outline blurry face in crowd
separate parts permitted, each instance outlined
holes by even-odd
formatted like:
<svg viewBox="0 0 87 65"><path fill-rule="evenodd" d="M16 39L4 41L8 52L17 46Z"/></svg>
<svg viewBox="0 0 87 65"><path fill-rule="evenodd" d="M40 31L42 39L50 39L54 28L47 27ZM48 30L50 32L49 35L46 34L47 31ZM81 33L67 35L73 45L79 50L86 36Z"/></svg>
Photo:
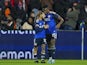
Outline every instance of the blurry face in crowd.
<svg viewBox="0 0 87 65"><path fill-rule="evenodd" d="M20 0L18 4L19 9L22 9L23 7L22 2Z"/></svg>
<svg viewBox="0 0 87 65"><path fill-rule="evenodd" d="M79 3L75 2L74 4L73 2L73 6L75 9L79 9Z"/></svg>
<svg viewBox="0 0 87 65"><path fill-rule="evenodd" d="M30 19L29 17L28 22L32 24L33 23L33 19L31 17Z"/></svg>
<svg viewBox="0 0 87 65"><path fill-rule="evenodd" d="M79 4L77 3L73 3L73 6L77 6Z"/></svg>
<svg viewBox="0 0 87 65"><path fill-rule="evenodd" d="M6 5L4 6L8 6L8 1L7 1L4 3Z"/></svg>
<svg viewBox="0 0 87 65"><path fill-rule="evenodd" d="M32 17L35 17L35 14L33 12L29 15Z"/></svg>

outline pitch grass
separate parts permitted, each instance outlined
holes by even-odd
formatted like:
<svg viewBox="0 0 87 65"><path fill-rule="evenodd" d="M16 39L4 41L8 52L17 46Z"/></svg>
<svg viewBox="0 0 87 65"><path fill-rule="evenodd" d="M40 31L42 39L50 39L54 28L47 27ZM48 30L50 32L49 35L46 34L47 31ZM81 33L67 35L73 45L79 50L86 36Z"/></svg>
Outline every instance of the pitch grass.
<svg viewBox="0 0 87 65"><path fill-rule="evenodd" d="M46 63L44 64L38 63L34 63L34 61L32 60L0 60L0 65L87 65L87 60L82 60L84 61L80 60L56 60L55 64L48 64L46 59Z"/></svg>

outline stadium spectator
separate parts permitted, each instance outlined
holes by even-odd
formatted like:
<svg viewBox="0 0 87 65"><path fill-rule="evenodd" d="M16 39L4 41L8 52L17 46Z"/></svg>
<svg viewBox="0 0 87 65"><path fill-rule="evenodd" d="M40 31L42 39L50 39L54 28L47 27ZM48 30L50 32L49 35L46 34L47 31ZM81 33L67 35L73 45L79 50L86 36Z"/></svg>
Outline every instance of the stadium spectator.
<svg viewBox="0 0 87 65"><path fill-rule="evenodd" d="M8 15L5 19L1 20L1 27L2 25L1 29L8 30L13 30L14 28L14 21L12 17L10 16L12 15Z"/></svg>
<svg viewBox="0 0 87 65"><path fill-rule="evenodd" d="M7 24L7 29L10 30L14 30L14 21L12 17L12 16L9 15L7 18L8 23Z"/></svg>
<svg viewBox="0 0 87 65"><path fill-rule="evenodd" d="M25 4L26 2L25 6L25 10L27 14L27 16L29 16L31 11L30 10L30 5L29 7L30 3L30 0L25 0Z"/></svg>
<svg viewBox="0 0 87 65"><path fill-rule="evenodd" d="M8 17L11 13L11 12L10 8L6 8L5 11L5 16Z"/></svg>
<svg viewBox="0 0 87 65"><path fill-rule="evenodd" d="M54 7L54 11L64 18L65 20L67 10L70 6L69 2L70 3L68 0L54 0L54 4L55 2Z"/></svg>
<svg viewBox="0 0 87 65"><path fill-rule="evenodd" d="M17 9L16 7L11 7L11 16L12 16L14 20L16 20L18 16L16 15L18 15L17 12L18 14Z"/></svg>
<svg viewBox="0 0 87 65"><path fill-rule="evenodd" d="M32 27L33 21L34 20L30 17L27 22L24 23L22 27L23 30L33 30L33 25Z"/></svg>
<svg viewBox="0 0 87 65"><path fill-rule="evenodd" d="M36 14L38 10L41 10L41 4L40 0L31 0L29 1L28 10L28 15L30 16L32 11Z"/></svg>
<svg viewBox="0 0 87 65"><path fill-rule="evenodd" d="M14 0L10 0L11 6L14 7L15 7L15 1Z"/></svg>
<svg viewBox="0 0 87 65"><path fill-rule="evenodd" d="M50 10L53 10L54 1L52 0L40 0L41 2L42 9L46 4Z"/></svg>
<svg viewBox="0 0 87 65"><path fill-rule="evenodd" d="M34 12L34 17L36 17L39 11L39 10L35 8L33 9L32 10L33 14Z"/></svg>
<svg viewBox="0 0 87 65"><path fill-rule="evenodd" d="M7 30L6 26L8 25L4 24L8 22L7 21L1 20L0 23L0 28L3 30Z"/></svg>
<svg viewBox="0 0 87 65"><path fill-rule="evenodd" d="M4 6L5 4L5 8L4 11L5 17L7 17L11 14L11 10L10 7L11 9L10 4L8 1L5 1Z"/></svg>
<svg viewBox="0 0 87 65"><path fill-rule="evenodd" d="M31 12L29 17L31 17L33 21L32 23L33 29L34 29L35 17L35 13L33 11Z"/></svg>
<svg viewBox="0 0 87 65"><path fill-rule="evenodd" d="M16 19L17 29L21 29L21 27L23 23L24 20L25 22L26 17L26 13L23 9L23 5L21 1L19 1L17 7L17 18Z"/></svg>
<svg viewBox="0 0 87 65"><path fill-rule="evenodd" d="M38 9L41 9L41 4L40 0L30 0L30 2L29 6L31 11L32 11L32 9L36 8L36 9L40 10Z"/></svg>
<svg viewBox="0 0 87 65"><path fill-rule="evenodd" d="M80 11L79 12L79 7L78 3L74 2L72 8L69 8L67 12L65 24L64 22L64 30L75 30L78 18Z"/></svg>
<svg viewBox="0 0 87 65"><path fill-rule="evenodd" d="M84 13L80 13L79 17L75 17L79 20L75 23L73 23L78 25L77 26L77 27L76 26L76 25L73 26L73 24L71 21L72 26L77 28L78 30L79 28L80 23L82 20L86 20L85 16L86 18L87 16L84 4L87 3L87 1L85 0L25 0L25 8L23 8L23 3L24 5L23 0L0 0L0 20L2 21L6 21L7 18L10 14L12 16L13 20L17 21L16 22L15 25L17 29L20 29L21 25L23 25L25 20L26 20L30 17L34 18L33 19L33 23L34 21L34 19L40 9L43 9L41 8L45 5L48 5L49 9L54 11L60 15L66 20L67 17L67 20L64 24L64 28L66 24L67 25L69 21L70 21L70 18L68 18L69 15L72 16L69 14L74 12L75 14L75 10L71 10L70 12L67 12L68 8L71 7L72 3L74 2L78 2L80 5L80 11ZM33 14L31 15L32 10L34 12L34 16ZM73 21L75 22L77 20L74 19ZM67 24L66 23L67 21ZM87 28L87 25L86 26Z"/></svg>

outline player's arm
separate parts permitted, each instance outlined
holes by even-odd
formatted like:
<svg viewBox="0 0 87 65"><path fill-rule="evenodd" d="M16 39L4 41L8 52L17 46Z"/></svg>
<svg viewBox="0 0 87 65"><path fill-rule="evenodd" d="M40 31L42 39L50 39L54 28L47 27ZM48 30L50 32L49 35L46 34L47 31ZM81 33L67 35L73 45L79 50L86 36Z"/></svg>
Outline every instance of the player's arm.
<svg viewBox="0 0 87 65"><path fill-rule="evenodd" d="M60 28L61 25L64 21L64 19L59 15L55 12L51 11L49 12L52 13L55 19L59 20L55 22L57 23L56 28ZM58 22L59 21L61 22Z"/></svg>
<svg viewBox="0 0 87 65"><path fill-rule="evenodd" d="M56 28L58 28L59 29L62 24L63 24L64 20L61 16L58 15L58 20L61 22L57 23Z"/></svg>

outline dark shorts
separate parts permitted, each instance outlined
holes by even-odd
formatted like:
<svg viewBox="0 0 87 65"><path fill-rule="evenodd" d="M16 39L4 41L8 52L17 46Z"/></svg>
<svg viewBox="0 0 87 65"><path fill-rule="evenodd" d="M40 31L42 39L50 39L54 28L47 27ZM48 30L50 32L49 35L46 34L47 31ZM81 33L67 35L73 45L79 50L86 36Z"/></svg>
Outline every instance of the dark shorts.
<svg viewBox="0 0 87 65"><path fill-rule="evenodd" d="M46 39L47 43L51 41L51 39L57 39L57 33L55 34L46 34Z"/></svg>
<svg viewBox="0 0 87 65"><path fill-rule="evenodd" d="M44 44L46 44L46 39L38 38L39 39L34 39L34 46L38 46Z"/></svg>

